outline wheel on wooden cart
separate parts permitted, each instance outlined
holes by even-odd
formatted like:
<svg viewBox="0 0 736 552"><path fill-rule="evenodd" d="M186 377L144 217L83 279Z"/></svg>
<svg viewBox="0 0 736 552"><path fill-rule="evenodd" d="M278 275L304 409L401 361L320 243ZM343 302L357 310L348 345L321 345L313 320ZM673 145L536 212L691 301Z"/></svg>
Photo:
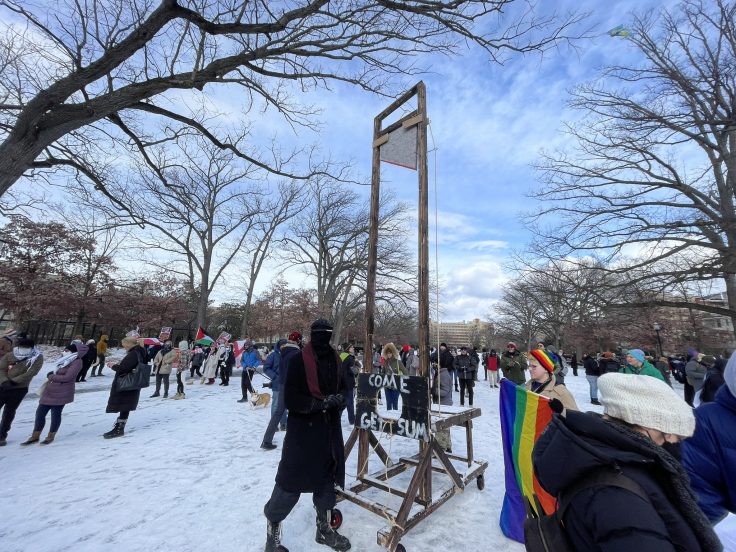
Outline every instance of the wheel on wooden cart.
<svg viewBox="0 0 736 552"><path fill-rule="evenodd" d="M395 552L406 552L406 548L402 544L398 544L396 548Z"/></svg>
<svg viewBox="0 0 736 552"><path fill-rule="evenodd" d="M479 490L483 490L485 487L485 482L484 475L479 475L477 479L476 480L477 486Z"/></svg>
<svg viewBox="0 0 736 552"><path fill-rule="evenodd" d="M333 508L332 511L331 521L331 525L332 529L336 530L340 528L343 522L343 515L341 511L337 508Z"/></svg>

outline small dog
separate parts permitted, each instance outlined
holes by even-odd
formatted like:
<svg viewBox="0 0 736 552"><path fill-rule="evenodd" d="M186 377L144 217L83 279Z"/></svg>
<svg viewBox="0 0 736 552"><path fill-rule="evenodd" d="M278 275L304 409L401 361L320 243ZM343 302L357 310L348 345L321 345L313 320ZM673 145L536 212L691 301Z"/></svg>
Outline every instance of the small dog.
<svg viewBox="0 0 736 552"><path fill-rule="evenodd" d="M253 409L260 408L265 408L269 406L271 401L271 395L267 393L251 393L250 404Z"/></svg>

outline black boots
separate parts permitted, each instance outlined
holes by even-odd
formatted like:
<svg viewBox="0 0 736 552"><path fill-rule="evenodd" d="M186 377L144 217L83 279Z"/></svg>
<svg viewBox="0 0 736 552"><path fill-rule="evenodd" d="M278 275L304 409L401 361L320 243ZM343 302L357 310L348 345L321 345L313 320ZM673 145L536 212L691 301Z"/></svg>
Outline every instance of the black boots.
<svg viewBox="0 0 736 552"><path fill-rule="evenodd" d="M271 442L269 442L263 441L260 447L261 449L268 450L273 450L277 448L277 445L276 445Z"/></svg>
<svg viewBox="0 0 736 552"><path fill-rule="evenodd" d="M350 549L351 545L349 541L346 537L339 534L331 526L332 510L317 511L317 529L315 539L317 543L326 545L337 551L346 551Z"/></svg>
<svg viewBox="0 0 736 552"><path fill-rule="evenodd" d="M288 549L281 544L281 523L273 523L267 520L267 539L265 548L265 552L288 552Z"/></svg>
<svg viewBox="0 0 736 552"><path fill-rule="evenodd" d="M124 436L124 428L127 420L118 418L112 430L103 434L104 439L109 439Z"/></svg>

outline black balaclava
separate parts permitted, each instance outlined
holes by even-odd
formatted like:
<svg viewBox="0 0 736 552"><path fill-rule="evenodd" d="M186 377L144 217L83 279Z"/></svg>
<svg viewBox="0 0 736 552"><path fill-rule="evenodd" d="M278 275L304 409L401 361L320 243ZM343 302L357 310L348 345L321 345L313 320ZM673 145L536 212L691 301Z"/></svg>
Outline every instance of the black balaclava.
<svg viewBox="0 0 736 552"><path fill-rule="evenodd" d="M325 319L318 319L313 322L310 329L310 341L314 350L318 357L325 356L332 351L330 344L330 341L332 337L333 328L330 322Z"/></svg>

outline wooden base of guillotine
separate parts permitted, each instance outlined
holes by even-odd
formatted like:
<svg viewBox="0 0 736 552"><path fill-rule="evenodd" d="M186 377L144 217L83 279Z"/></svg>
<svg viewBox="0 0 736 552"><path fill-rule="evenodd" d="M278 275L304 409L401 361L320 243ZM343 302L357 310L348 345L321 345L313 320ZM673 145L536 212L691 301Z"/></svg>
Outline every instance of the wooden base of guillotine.
<svg viewBox="0 0 736 552"><path fill-rule="evenodd" d="M488 461L475 461L473 451L472 420L482 414L479 408L443 407L443 411L430 410L432 431L428 441L419 441L419 453L409 457L400 457L398 461L393 461L381 445L373 430L354 428L345 445L345 459L349 458L353 448L358 444L358 472L355 484L345 490L337 489L338 501L347 500L380 516L389 521L389 528L377 532L377 543L391 552L404 549L399 541L407 532L431 514L458 492L462 492L469 483L475 480L479 489L484 489L484 473L488 465ZM445 452L435 439L435 431L450 428L454 426L465 427L467 456L462 456ZM398 511L360 494L369 489L375 489L403 499ZM432 491L432 473L446 474L454 485L435 498ZM388 484L391 478L412 469L414 473L406 490L395 488ZM373 474L367 474L368 456L372 448L385 466ZM466 462L469 469L461 475L450 460ZM414 504L420 505L421 509L410 516Z"/></svg>

